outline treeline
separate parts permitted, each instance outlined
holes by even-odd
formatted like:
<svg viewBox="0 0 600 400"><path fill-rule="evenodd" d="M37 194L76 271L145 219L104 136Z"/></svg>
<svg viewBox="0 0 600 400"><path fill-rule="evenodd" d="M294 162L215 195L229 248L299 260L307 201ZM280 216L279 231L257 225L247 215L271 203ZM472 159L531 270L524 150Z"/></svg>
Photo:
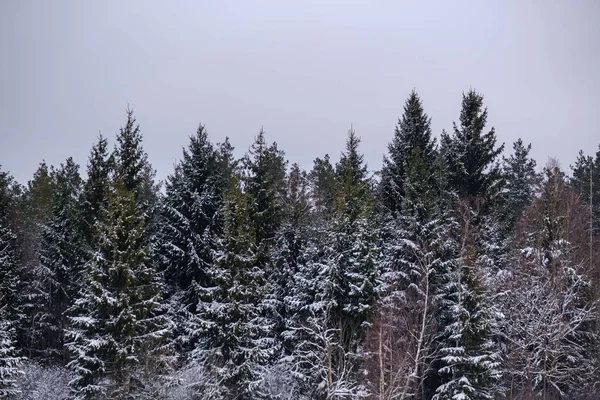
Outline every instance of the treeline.
<svg viewBox="0 0 600 400"><path fill-rule="evenodd" d="M599 391L598 302L600 295L600 247L597 232L600 227L600 151L593 157L580 153L569 178L552 159L538 174L529 146L519 139L507 158L492 129L486 128L487 114L482 95L474 91L464 92L459 120L437 142L419 96L413 91L407 99L379 173L370 174L359 149L360 139L351 128L339 160L334 163L328 155L316 159L310 172L287 162L283 151L260 131L245 156L236 160L230 141L214 144L201 124L161 190L142 144L142 134L131 110L112 147L103 136L92 148L87 165L87 179L83 179L72 157L56 168L42 163L26 186L13 181L8 172L0 172L0 398L51 398L40 385L51 380L56 398L112 399L596 399Z"/></svg>

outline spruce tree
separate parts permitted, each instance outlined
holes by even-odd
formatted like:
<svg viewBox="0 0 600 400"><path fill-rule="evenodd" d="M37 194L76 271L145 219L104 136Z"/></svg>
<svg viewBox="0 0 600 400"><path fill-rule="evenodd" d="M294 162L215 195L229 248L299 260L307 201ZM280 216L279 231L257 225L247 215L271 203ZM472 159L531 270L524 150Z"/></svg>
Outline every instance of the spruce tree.
<svg viewBox="0 0 600 400"><path fill-rule="evenodd" d="M595 157L587 156L581 150L572 168L573 175L570 181L571 185L580 193L587 203L592 205L592 210L595 226L596 228L600 227L600 145Z"/></svg>
<svg viewBox="0 0 600 400"><path fill-rule="evenodd" d="M143 374L154 373L154 379L160 379L165 367L161 352L165 337L169 334L168 321L161 314L161 299L162 285L150 255L150 249L145 239L145 222L141 211L136 203L134 194L127 189L121 179L117 178L110 191L98 225L99 245L93 258L86 267L86 280L72 310L72 328L67 334L72 341L66 345L75 358L69 364L79 377L73 381L73 388L77 398L91 399L99 397L120 398L144 390L139 383L144 381Z"/></svg>
<svg viewBox="0 0 600 400"><path fill-rule="evenodd" d="M277 236L275 249L273 257L274 269L270 279L272 286L269 298L272 302L276 323L275 331L280 336L284 346L284 354L290 354L294 344L286 335L292 323L296 309L295 298L289 296L294 287L296 278L304 261L303 255L307 240L309 217L308 179L306 173L300 169L299 165L294 163L286 179L286 192L284 200L284 209L285 217Z"/></svg>
<svg viewBox="0 0 600 400"><path fill-rule="evenodd" d="M321 293L331 304L329 315L331 328L337 329L338 341L343 351L355 355L363 338L376 297L375 282L377 275L376 259L378 250L377 246L376 223L372 206L372 199L367 179L367 167L358 149L360 140L351 128L346 144L346 149L336 167L336 210L332 227L332 257L327 271L329 284L328 293Z"/></svg>
<svg viewBox="0 0 600 400"><path fill-rule="evenodd" d="M309 176L311 190L311 198L316 213L321 217L327 218L334 212L335 188L335 172L330 160L329 155L325 155L324 158L318 158L314 160L314 164Z"/></svg>
<svg viewBox="0 0 600 400"><path fill-rule="evenodd" d="M100 135L96 144L92 147L87 166L87 179L83 185L81 200L81 213L82 229L88 250L94 249L96 243L93 234L95 229L95 225L98 221L101 208L105 201L110 188L110 176L113 166L113 160L108 151L108 143L107 139Z"/></svg>
<svg viewBox="0 0 600 400"><path fill-rule="evenodd" d="M14 330L11 326L11 324L6 315L5 310L8 306L4 306L0 308L0 398L7 399L15 397L21 393L17 385L17 377L22 373L19 368L21 362L21 358L17 356L17 351L13 337L14 335Z"/></svg>
<svg viewBox="0 0 600 400"><path fill-rule="evenodd" d="M81 192L81 180L77 166L71 157L53 174L53 193L51 215L42 230L38 264L35 275L37 292L33 320L35 325L34 330L38 336L35 339L35 355L47 362L55 361L64 362L67 358L64 347L64 331L68 324L66 312L78 294L80 270L86 259L80 221L81 215L79 200Z"/></svg>
<svg viewBox="0 0 600 400"><path fill-rule="evenodd" d="M115 147L113 155L114 161L114 175L122 180L125 189L133 193L136 202L141 206L149 225L149 230L153 229L153 221L156 204L158 200L158 188L154 181L155 172L148 160L148 155L144 150L142 145L143 137L139 126L133 114L133 110L127 109L127 120L125 126L120 128L117 138L117 144Z"/></svg>
<svg viewBox="0 0 600 400"><path fill-rule="evenodd" d="M404 107L404 113L397 123L393 140L388 146L389 155L384 158L380 184L383 203L387 210L393 213L398 213L401 209L402 199L405 193L404 182L407 172L407 163L412 152L418 149L420 156L427 165L433 165L436 157L435 152L435 141L432 137L431 126L431 119L424 111L421 100L417 93L413 90L406 101Z"/></svg>
<svg viewBox="0 0 600 400"><path fill-rule="evenodd" d="M15 200L12 193L13 179L7 172L0 171L0 308L3 312L3 318L6 323L5 328L9 327L13 331L23 319L22 300L20 290L22 286L20 269L21 265L19 244L17 235L14 229L13 216L13 207L15 207Z"/></svg>
<svg viewBox="0 0 600 400"><path fill-rule="evenodd" d="M526 148L520 138L513 145L514 153L508 158L503 158L503 172L506 183L503 194L506 223L509 229L511 229L524 211L525 207L529 205L533 198L535 189L538 179L538 175L535 170L536 166L536 161L528 156L531 149L531 143Z"/></svg>
<svg viewBox="0 0 600 400"><path fill-rule="evenodd" d="M439 317L442 330L439 340L441 341L439 372L441 380L433 399L493 399L498 380L501 376L499 358L495 344L492 340L494 324L494 315L482 267L478 264L477 251L474 239L474 215L469 202L464 201L457 216L446 222L449 230L445 239L447 252L446 264L447 278L441 293L442 308Z"/></svg>
<svg viewBox="0 0 600 400"><path fill-rule="evenodd" d="M244 160L245 173L244 187L250 202L250 214L253 221L256 238L255 245L265 247L265 252L274 240L277 231L283 219L283 203L286 160L282 151L278 149L276 142L269 146L266 141L264 131L261 129Z"/></svg>
<svg viewBox="0 0 600 400"><path fill-rule="evenodd" d="M271 326L264 316L264 299L267 293L266 276L258 262L255 241L254 225L250 215L249 202L246 194L242 192L239 177L233 176L225 195L223 209L225 227L223 235L220 239L215 258L214 278L217 285L214 294L212 307L207 309L206 318L207 330L202 342L192 354L205 368L207 375L203 381L198 382L198 395L203 398L220 399L258 399L266 397L263 387L261 372L273 355L271 341L268 337Z"/></svg>
<svg viewBox="0 0 600 400"><path fill-rule="evenodd" d="M449 184L461 197L475 198L482 197L486 199L500 190L501 178L501 172L496 160L503 150L504 144L496 148L496 137L494 128L484 134L484 130L487 122L487 109L483 105L483 96L473 90L469 90L466 94L463 94L459 126L455 122L452 136L446 133L442 133L442 145L446 160Z"/></svg>
<svg viewBox="0 0 600 400"><path fill-rule="evenodd" d="M195 136L191 137L189 147L183 151L183 159L176 167L176 172L169 178L166 188L166 195L161 204L161 219L154 250L160 259L161 266L171 287L170 291L182 291L178 296L183 303L183 313L177 312L180 332L178 340L188 348L193 347L203 334L204 318L204 310L210 306L215 285L212 275L217 238L222 234L223 222L220 214L223 201L223 193L231 167L231 150L227 141L223 151L216 151L209 141L206 129L200 125Z"/></svg>

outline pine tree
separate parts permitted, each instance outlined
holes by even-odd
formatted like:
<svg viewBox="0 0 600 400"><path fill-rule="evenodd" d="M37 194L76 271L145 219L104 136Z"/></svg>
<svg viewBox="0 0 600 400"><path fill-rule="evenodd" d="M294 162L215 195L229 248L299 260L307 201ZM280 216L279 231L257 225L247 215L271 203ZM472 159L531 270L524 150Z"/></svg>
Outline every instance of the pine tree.
<svg viewBox="0 0 600 400"><path fill-rule="evenodd" d="M66 310L72 305L79 289L79 281L80 269L85 261L84 244L80 221L81 213L79 199L81 192L81 180L77 166L71 157L53 174L53 193L51 215L42 230L39 258L39 264L35 270L36 286L38 294L35 299L34 317L35 347L36 355L46 362L54 361L63 362L68 358L64 348L64 331L68 324Z"/></svg>
<svg viewBox="0 0 600 400"><path fill-rule="evenodd" d="M433 165L435 161L435 141L432 137L431 126L431 119L424 111L421 100L414 89L406 101L404 107L404 112L396 127L393 140L388 146L389 156L384 157L383 166L381 173L381 192L383 203L387 210L393 213L399 212L405 192L404 181L407 174L407 163L412 152L418 149L420 156L427 165Z"/></svg>
<svg viewBox="0 0 600 400"><path fill-rule="evenodd" d="M488 133L484 133L484 129L487 122L487 108L483 108L483 96L471 89L463 96L460 117L460 125L454 124L454 129L452 137L444 132L442 136L442 145L446 160L449 184L460 196L472 198L479 197L488 198L500 190L501 172L496 162L497 157L503 152L504 144L496 148L496 137L494 127Z"/></svg>
<svg viewBox="0 0 600 400"><path fill-rule="evenodd" d="M144 390L140 386L144 374L153 373L158 380L165 367L161 354L165 337L169 334L169 326L164 316L160 314L162 284L157 275L155 266L150 257L150 249L145 239L144 219L132 192L128 191L121 179L117 179L108 196L106 206L102 213L98 229L99 246L92 260L87 267L86 281L73 308L72 327L68 334L72 341L66 345L75 357L69 364L79 376L72 384L77 397L86 399L101 396L116 398Z"/></svg>

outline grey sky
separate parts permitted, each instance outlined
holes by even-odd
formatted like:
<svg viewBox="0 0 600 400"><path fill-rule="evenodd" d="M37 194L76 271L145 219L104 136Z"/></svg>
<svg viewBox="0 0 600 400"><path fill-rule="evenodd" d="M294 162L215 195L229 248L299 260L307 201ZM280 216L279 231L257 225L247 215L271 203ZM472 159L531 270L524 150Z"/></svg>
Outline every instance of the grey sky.
<svg viewBox="0 0 600 400"><path fill-rule="evenodd" d="M4 0L0 4L0 164L22 182L28 181L40 160L57 165L70 155L83 166L99 130L111 140L124 121L127 104L132 105L145 136L145 147L160 179L167 175L199 122L205 124L214 142L230 137L238 155L243 154L263 124L269 141L277 141L290 160L310 169L313 158L329 153L337 160L351 122L363 140L362 148L371 169L378 168L407 95L413 87L420 93L437 135L458 119L462 91L472 87L483 93L489 110L489 120L508 149L518 136L533 144L533 154L542 165L548 156L557 156L566 168L581 148L595 153L600 140L600 1L278 1L28 1Z"/></svg>

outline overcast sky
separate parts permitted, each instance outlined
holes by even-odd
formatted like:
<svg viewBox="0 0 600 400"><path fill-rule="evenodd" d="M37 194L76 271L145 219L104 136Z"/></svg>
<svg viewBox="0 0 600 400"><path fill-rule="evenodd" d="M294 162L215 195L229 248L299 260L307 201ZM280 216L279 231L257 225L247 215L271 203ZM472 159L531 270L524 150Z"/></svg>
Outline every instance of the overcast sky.
<svg viewBox="0 0 600 400"><path fill-rule="evenodd" d="M100 131L114 143L114 135L124 123L127 104L133 108L145 137L144 146L161 180L169 173L199 123L205 124L213 141L218 142L228 135L241 156L263 125L269 141L277 141L289 160L309 169L314 158L329 153L337 161L351 122L363 140L362 150L371 169L378 169L407 95L416 87L432 120L436 136L458 119L462 91L472 88L484 94L489 111L489 126L495 126L499 140L509 147L518 136L533 144L533 156L543 165L549 155L558 157L566 169L582 148L588 153L595 152L600 141L600 4L596 1L312 1L35 1L1 0L0 9L0 165L25 184L41 160L57 165L70 155L84 168L90 148Z"/></svg>

